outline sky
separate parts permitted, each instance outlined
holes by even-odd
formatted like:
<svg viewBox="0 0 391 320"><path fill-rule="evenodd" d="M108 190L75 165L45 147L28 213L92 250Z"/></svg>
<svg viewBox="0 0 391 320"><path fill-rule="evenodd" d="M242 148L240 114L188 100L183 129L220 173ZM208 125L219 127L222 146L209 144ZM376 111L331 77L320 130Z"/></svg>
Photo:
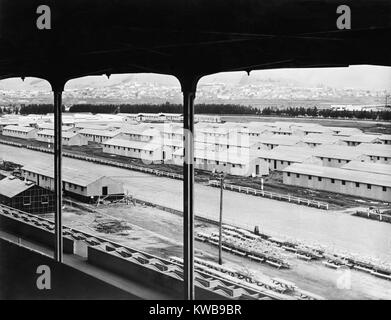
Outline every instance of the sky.
<svg viewBox="0 0 391 320"><path fill-rule="evenodd" d="M341 68L276 69L270 70L252 71L249 77L245 72L239 72L219 73L205 77L200 80L200 84L217 82L235 85L239 83L246 78L247 83L257 82L267 80L289 81L307 87L311 87L322 85L338 88L349 88L371 90L386 90L391 91L391 67L361 65ZM173 86L179 86L178 82L174 77L154 74L123 74L121 75L112 75L108 80L106 76L97 76L80 78L68 82L66 88L104 87L133 81ZM0 89L13 90L45 89L49 87L48 83L39 79L27 78L24 82L17 78L0 80Z"/></svg>
<svg viewBox="0 0 391 320"><path fill-rule="evenodd" d="M250 78L254 77L262 79L283 79L296 81L306 86L316 86L320 84L332 87L341 88L347 88L349 87L357 89L378 90L391 90L391 67L373 66L352 66L347 68L325 68L291 69L280 69L257 71L251 72ZM212 75L203 80L212 82L216 75ZM232 74L230 73L226 73L225 76L226 82Z"/></svg>

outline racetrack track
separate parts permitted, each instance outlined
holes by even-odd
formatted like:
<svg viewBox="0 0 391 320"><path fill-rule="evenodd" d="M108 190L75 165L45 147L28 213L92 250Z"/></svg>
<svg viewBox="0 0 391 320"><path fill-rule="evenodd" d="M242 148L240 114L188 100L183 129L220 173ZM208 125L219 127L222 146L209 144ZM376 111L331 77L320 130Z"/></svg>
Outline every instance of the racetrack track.
<svg viewBox="0 0 391 320"><path fill-rule="evenodd" d="M224 218L237 224L252 227L258 225L261 231L268 234L302 240L309 244L322 244L334 249L351 252L382 259L391 262L391 224L364 219L339 212L328 211L242 194L229 191L224 192ZM68 158L63 158L64 167L71 166L84 171L98 171L122 181L126 190L135 197L182 211L182 181L144 174L139 172L101 165ZM195 190L195 208L196 214L212 217L217 219L219 211L219 189L197 184ZM22 164L39 164L53 162L53 155L4 145L0 145L0 158Z"/></svg>

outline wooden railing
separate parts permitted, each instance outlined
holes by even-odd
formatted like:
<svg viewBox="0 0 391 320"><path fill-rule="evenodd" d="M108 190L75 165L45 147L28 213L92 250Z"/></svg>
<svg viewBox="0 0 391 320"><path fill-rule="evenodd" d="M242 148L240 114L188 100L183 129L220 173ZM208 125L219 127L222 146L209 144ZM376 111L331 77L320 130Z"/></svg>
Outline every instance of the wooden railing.
<svg viewBox="0 0 391 320"><path fill-rule="evenodd" d="M241 186L223 183L223 188L229 190L249 194L256 196L259 196L277 200L290 202L301 205L305 205L322 209L328 210L329 206L328 203L303 198L294 196L287 194L281 194L273 192L256 189L248 187ZM216 187L220 187L220 182L216 180L210 180L209 185Z"/></svg>

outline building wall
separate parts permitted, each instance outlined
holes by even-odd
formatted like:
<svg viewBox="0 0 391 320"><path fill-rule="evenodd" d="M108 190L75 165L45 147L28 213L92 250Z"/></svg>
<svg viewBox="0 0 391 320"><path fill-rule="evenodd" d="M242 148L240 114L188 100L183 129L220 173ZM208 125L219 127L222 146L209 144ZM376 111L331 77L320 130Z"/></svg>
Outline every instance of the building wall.
<svg viewBox="0 0 391 320"><path fill-rule="evenodd" d="M371 155L373 156L368 156L368 157L371 162L383 164L391 164L391 157L377 156Z"/></svg>
<svg viewBox="0 0 391 320"><path fill-rule="evenodd" d="M152 136L144 135L140 133L131 133L125 132L121 134L124 136L122 137L128 140L137 141L148 142L152 140L153 138Z"/></svg>
<svg viewBox="0 0 391 320"><path fill-rule="evenodd" d="M292 173L284 172L283 175L283 182L284 184L297 186L314 189L327 191L345 194L354 196L374 199L382 201L391 202L391 188L387 187L372 185L371 184L369 189L367 184L359 183L348 181L344 181L345 185L341 179L335 179L333 180L329 178L299 174Z"/></svg>
<svg viewBox="0 0 391 320"><path fill-rule="evenodd" d="M41 134L38 132L36 140L41 142L54 143L54 137L49 135Z"/></svg>
<svg viewBox="0 0 391 320"><path fill-rule="evenodd" d="M175 152L178 150L183 148L183 145L179 146L178 145L170 144L171 145L166 144L164 144L168 142L165 142L163 145L162 149L165 153L165 158L163 155L163 161L172 160L173 154Z"/></svg>
<svg viewBox="0 0 391 320"><path fill-rule="evenodd" d="M272 130L271 132L275 135L289 136L293 135L293 132L289 131L284 131Z"/></svg>
<svg viewBox="0 0 391 320"><path fill-rule="evenodd" d="M173 157L173 153L181 147L162 146L162 161L165 163L172 163Z"/></svg>
<svg viewBox="0 0 391 320"><path fill-rule="evenodd" d="M12 198L8 198L0 194L0 203L29 213L36 214L43 214L50 213L54 212L55 204L55 198L53 192L37 186L33 186L33 187Z"/></svg>
<svg viewBox="0 0 391 320"><path fill-rule="evenodd" d="M270 171L280 171L284 169L288 166L294 163L298 163L300 162L286 161L259 157L259 160L262 167L268 167Z"/></svg>
<svg viewBox="0 0 391 320"><path fill-rule="evenodd" d="M115 136L110 137L99 135L97 135L91 134L82 133L80 134L86 138L88 142L92 142L101 143L105 142L115 137L115 138L119 138L123 136L123 134L119 134Z"/></svg>
<svg viewBox="0 0 391 320"><path fill-rule="evenodd" d="M277 147L280 146L288 146L303 147L308 146L303 142L299 142L293 145L287 145L283 143L260 143L261 148L262 146L267 150L272 150Z"/></svg>
<svg viewBox="0 0 391 320"><path fill-rule="evenodd" d="M209 171L223 172L231 175L244 176L250 176L254 175L257 176L268 175L269 173L268 167L262 166L259 161L255 156L254 158L248 159L248 162L244 164L233 163L208 159L196 158L194 164L194 168ZM174 158L174 162L181 163L179 157Z"/></svg>
<svg viewBox="0 0 391 320"><path fill-rule="evenodd" d="M88 197L88 188L84 186L80 186L75 184L63 181L63 191L68 193L69 194L74 194L79 195L84 197ZM50 179L52 180L51 182L54 186L54 180Z"/></svg>
<svg viewBox="0 0 391 320"><path fill-rule="evenodd" d="M123 119L124 122L130 122L139 120L139 118L138 114L126 114Z"/></svg>
<svg viewBox="0 0 391 320"><path fill-rule="evenodd" d="M34 182L34 183L43 188L50 190L54 190L54 180L48 177L45 177L41 175L27 171L26 171L22 169L22 173L23 177L30 181Z"/></svg>
<svg viewBox="0 0 391 320"><path fill-rule="evenodd" d="M217 123L221 123L222 121L220 116L216 116L200 115L195 115L194 118L195 118L195 122L200 122Z"/></svg>
<svg viewBox="0 0 391 320"><path fill-rule="evenodd" d="M123 194L124 192L123 186L121 183L107 177L103 177L92 183L87 186L81 186L76 184L63 181L63 190L66 194L75 196L81 200L88 201L91 196L96 197L103 195L102 190L104 186L108 186L108 194ZM23 174L26 179L35 183L42 188L54 191L54 179L40 175L29 172L24 171Z"/></svg>
<svg viewBox="0 0 391 320"><path fill-rule="evenodd" d="M174 115L166 114L165 117L166 117L166 121L183 121L183 116L181 115Z"/></svg>
<svg viewBox="0 0 391 320"><path fill-rule="evenodd" d="M162 134L163 140L168 140L166 141L175 140L183 140L184 138L184 134L182 133L168 132L164 132L163 130Z"/></svg>
<svg viewBox="0 0 391 320"><path fill-rule="evenodd" d="M225 144L213 143L206 141L208 142L204 143L205 147L209 150L216 152L220 152L225 151L234 152L238 154L248 154L249 150L260 150L264 148L261 144L254 144L250 146L252 147L237 145L231 145Z"/></svg>
<svg viewBox="0 0 391 320"><path fill-rule="evenodd" d="M139 119L142 121L164 121L166 119L165 115L157 114L139 114Z"/></svg>
<svg viewBox="0 0 391 320"><path fill-rule="evenodd" d="M163 159L163 152L162 148L158 148L154 150L150 151L151 150L143 150L134 148L122 147L120 146L106 145L104 143L102 152L107 153L114 154L126 157L141 159L145 161L156 162L161 162Z"/></svg>
<svg viewBox="0 0 391 320"><path fill-rule="evenodd" d="M87 145L88 143L88 139L84 136L80 134L75 135L69 138L62 136L62 141L63 145L74 146L78 146ZM50 135L42 134L37 133L37 139L35 140L39 141L53 144L54 142L54 137Z"/></svg>
<svg viewBox="0 0 391 320"><path fill-rule="evenodd" d="M205 159L208 152L206 152L204 157L200 152L196 158L195 156L194 167L197 169L213 172L212 171L222 172L233 175L244 176L264 176L269 174L269 167L261 164L258 157L254 155L250 157L248 154L242 156L246 157L247 162L242 164L223 161L217 161L213 159ZM173 154L171 162L176 165L181 166L183 165L183 155L179 154Z"/></svg>
<svg viewBox="0 0 391 320"><path fill-rule="evenodd" d="M357 145L361 144L361 142L353 141L346 141L348 147L349 146L359 146Z"/></svg>
<svg viewBox="0 0 391 320"><path fill-rule="evenodd" d="M248 166L241 164L235 164L218 161L196 158L194 163L194 167L197 169L205 170L207 171L211 171L215 170L218 172L223 172L228 174L244 176L249 170L249 166Z"/></svg>
<svg viewBox="0 0 391 320"><path fill-rule="evenodd" d="M334 142L318 142L310 141L312 142L306 141L303 142L308 146L312 148L315 148L319 146L326 145L346 145L346 143L338 141Z"/></svg>
<svg viewBox="0 0 391 320"><path fill-rule="evenodd" d="M87 186L86 192L86 196L90 197L93 196L101 196L103 195L102 190L103 187L107 187L109 195L122 194L124 193L124 191L122 183L115 181L114 180L107 177L102 177L102 178Z"/></svg>
<svg viewBox="0 0 391 320"><path fill-rule="evenodd" d="M344 165L350 162L352 160L340 159L333 158L327 157L317 157L322 163L323 166L339 168Z"/></svg>
<svg viewBox="0 0 391 320"><path fill-rule="evenodd" d="M64 138L63 136L63 143L64 145L75 146L81 146L86 145L88 144L88 140L83 136L80 134L78 134L69 138Z"/></svg>
<svg viewBox="0 0 391 320"><path fill-rule="evenodd" d="M259 157L259 161L260 161L262 167L268 167L270 171L281 171L292 164L297 163L306 163L311 164L322 165L322 163L319 159L310 156L306 159L302 161L292 161L276 159Z"/></svg>
<svg viewBox="0 0 391 320"><path fill-rule="evenodd" d="M173 154L172 159L172 163L179 166L183 166L183 156L179 155Z"/></svg>
<svg viewBox="0 0 391 320"><path fill-rule="evenodd" d="M54 141L54 137L52 136L47 135L43 134L41 134L38 132L36 140L42 142L53 143Z"/></svg>
<svg viewBox="0 0 391 320"><path fill-rule="evenodd" d="M4 136L17 137L15 138L28 139L36 139L38 130L36 129L32 130L28 132L25 132L14 130L3 129L2 135L3 134Z"/></svg>
<svg viewBox="0 0 391 320"><path fill-rule="evenodd" d="M389 139L379 139L381 140L383 144L387 145L391 145L391 140Z"/></svg>

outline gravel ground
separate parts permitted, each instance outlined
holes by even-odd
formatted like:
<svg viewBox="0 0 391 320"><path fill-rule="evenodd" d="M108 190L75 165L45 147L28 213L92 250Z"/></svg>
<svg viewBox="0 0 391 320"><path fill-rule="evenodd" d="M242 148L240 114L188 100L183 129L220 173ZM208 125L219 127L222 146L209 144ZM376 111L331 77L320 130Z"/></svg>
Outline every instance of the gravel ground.
<svg viewBox="0 0 391 320"><path fill-rule="evenodd" d="M64 213L64 224L123 244L165 258L172 256L182 256L182 218L178 216L153 208L140 206L112 205L108 206L100 206L97 213L84 213L79 210L67 208ZM224 263L228 266L257 275L265 275L271 277L279 277L295 283L301 288L322 296L328 299L391 299L391 282L379 279L361 272L351 271L350 276L350 284L346 282L347 286L340 287L344 273L324 267L320 262L304 262L287 253L286 257L293 268L286 270L278 270L272 267L256 263L224 252ZM217 248L207 244L196 242L195 252L198 257L217 262ZM201 231L217 229L209 224L196 222L196 231ZM98 226L111 224L112 228L107 228L103 231ZM118 224L126 228L117 228Z"/></svg>

